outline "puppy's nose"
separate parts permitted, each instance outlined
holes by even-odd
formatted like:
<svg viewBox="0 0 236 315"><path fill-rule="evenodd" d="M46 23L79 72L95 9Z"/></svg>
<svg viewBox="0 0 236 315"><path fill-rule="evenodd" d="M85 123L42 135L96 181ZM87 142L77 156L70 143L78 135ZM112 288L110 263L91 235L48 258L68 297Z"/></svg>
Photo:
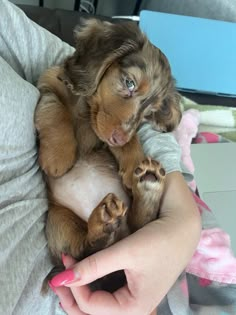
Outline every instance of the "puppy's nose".
<svg viewBox="0 0 236 315"><path fill-rule="evenodd" d="M109 140L112 145L117 146L122 146L128 142L128 135L123 132L122 130L116 129L112 132L112 134Z"/></svg>

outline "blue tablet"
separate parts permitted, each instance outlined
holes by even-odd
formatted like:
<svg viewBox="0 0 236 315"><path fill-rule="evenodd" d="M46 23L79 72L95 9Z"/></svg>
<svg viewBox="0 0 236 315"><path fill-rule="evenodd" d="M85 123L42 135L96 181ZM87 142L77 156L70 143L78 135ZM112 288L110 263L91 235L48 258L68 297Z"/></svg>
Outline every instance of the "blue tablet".
<svg viewBox="0 0 236 315"><path fill-rule="evenodd" d="M152 43L163 51L167 57L171 65L173 75L177 81L176 87L180 90L190 92L194 92L220 95L223 96L236 97L236 23L226 22L186 16L148 11L143 10L140 15L140 28L145 32Z"/></svg>

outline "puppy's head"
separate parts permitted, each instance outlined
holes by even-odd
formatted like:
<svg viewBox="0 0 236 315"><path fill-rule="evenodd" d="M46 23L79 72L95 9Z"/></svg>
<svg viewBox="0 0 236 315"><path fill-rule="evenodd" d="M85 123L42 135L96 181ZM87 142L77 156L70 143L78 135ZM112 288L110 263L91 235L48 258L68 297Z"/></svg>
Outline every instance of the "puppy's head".
<svg viewBox="0 0 236 315"><path fill-rule="evenodd" d="M76 94L86 96L91 110L91 122L94 130L99 138L112 146L121 146L128 142L135 132L141 121L145 118L154 120L166 131L173 130L180 118L180 112L178 108L178 98L174 86L169 64L163 53L149 42L147 38L134 23L113 24L96 20L89 20L79 29L75 31L77 43L74 55L66 60L64 67L65 75L68 79L72 92Z"/></svg>

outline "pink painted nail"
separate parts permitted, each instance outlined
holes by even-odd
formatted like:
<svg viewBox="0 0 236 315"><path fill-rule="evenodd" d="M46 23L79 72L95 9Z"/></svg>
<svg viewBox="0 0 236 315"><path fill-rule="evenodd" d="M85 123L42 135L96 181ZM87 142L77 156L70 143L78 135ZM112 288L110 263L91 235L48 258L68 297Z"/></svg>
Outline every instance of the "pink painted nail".
<svg viewBox="0 0 236 315"><path fill-rule="evenodd" d="M51 290L55 293L56 293L56 288L52 285L51 281L48 281L48 284Z"/></svg>
<svg viewBox="0 0 236 315"><path fill-rule="evenodd" d="M78 275L76 278L74 271L72 269L68 269L66 270L52 278L51 283L54 287L57 287L62 286L68 284L73 281L78 279Z"/></svg>

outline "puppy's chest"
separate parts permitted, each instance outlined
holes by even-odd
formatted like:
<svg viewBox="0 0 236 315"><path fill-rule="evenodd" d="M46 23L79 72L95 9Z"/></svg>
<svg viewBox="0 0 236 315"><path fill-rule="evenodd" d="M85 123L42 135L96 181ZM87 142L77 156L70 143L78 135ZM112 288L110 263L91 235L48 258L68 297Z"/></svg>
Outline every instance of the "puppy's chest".
<svg viewBox="0 0 236 315"><path fill-rule="evenodd" d="M106 145L98 139L90 124L89 115L88 111L75 107L72 114L75 134L78 144L78 157L77 161L72 169L60 178L49 178L49 182L50 190L55 201L64 206L70 209L87 222L87 220L93 210L109 192L115 193L120 199L124 201L126 205L129 205L129 199L124 190L118 172L118 168L114 158L108 150Z"/></svg>
<svg viewBox="0 0 236 315"><path fill-rule="evenodd" d="M103 148L103 144L99 139L95 133L92 128L91 121L91 117L89 109L87 104L78 102L71 109L72 113L73 121L75 136L77 140L78 146L78 153L79 157L83 157L89 154L93 151L99 149Z"/></svg>
<svg viewBox="0 0 236 315"><path fill-rule="evenodd" d="M79 159L71 170L61 177L59 178L49 178L49 182L50 190L53 196L54 200L60 204L70 209L85 221L87 220L93 210L108 193L114 193L129 207L129 199L124 190L119 176L118 175L118 170L115 162L112 156L106 152L101 151L99 152L94 152L84 158Z"/></svg>

